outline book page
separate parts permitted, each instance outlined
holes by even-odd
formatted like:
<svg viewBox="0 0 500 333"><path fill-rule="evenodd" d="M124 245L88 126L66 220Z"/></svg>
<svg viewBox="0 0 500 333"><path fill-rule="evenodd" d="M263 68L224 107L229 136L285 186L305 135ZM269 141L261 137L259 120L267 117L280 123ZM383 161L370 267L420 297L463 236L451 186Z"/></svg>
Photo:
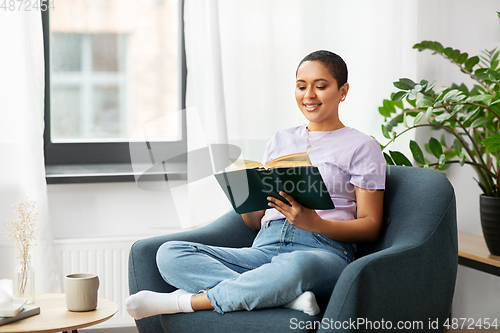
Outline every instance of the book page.
<svg viewBox="0 0 500 333"><path fill-rule="evenodd" d="M252 168L256 167L259 168L263 167L262 163L256 161L241 159L230 159L231 161L236 167L234 170L238 170L248 168Z"/></svg>
<svg viewBox="0 0 500 333"><path fill-rule="evenodd" d="M265 169L280 167L287 167L306 166L310 166L312 165L308 155L305 151L300 153L296 153L283 156L275 159L271 161L264 165Z"/></svg>
<svg viewBox="0 0 500 333"><path fill-rule="evenodd" d="M306 152L301 152L282 156L275 159L269 162L263 166L260 162L250 160L240 159L230 159L236 167L234 170L238 170L248 168L255 168L253 167L261 168L270 169L268 168L285 167L310 166L312 165L308 155Z"/></svg>

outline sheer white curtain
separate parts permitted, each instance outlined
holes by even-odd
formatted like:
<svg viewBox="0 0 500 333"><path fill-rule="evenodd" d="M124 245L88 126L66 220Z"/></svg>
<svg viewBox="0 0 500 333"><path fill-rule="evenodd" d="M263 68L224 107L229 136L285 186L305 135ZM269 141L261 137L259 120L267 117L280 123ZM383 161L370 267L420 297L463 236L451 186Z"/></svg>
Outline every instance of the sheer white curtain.
<svg viewBox="0 0 500 333"><path fill-rule="evenodd" d="M341 105L340 114L343 123L373 136L385 143L379 127L383 119L378 113L378 107L395 89L391 83L402 77L415 77L417 72L416 59L417 53L411 48L417 41L417 1L383 0L379 1L295 0L215 0L207 1L185 0L185 29L188 76L188 114L195 115L197 129L188 120L188 141L193 142L190 135L204 133L205 142L234 144L240 146L244 159L260 160L267 141L276 131L305 123L305 119L297 108L294 96L296 67L302 58L310 52L320 49L330 50L342 56L349 68L350 91L347 100ZM215 181L206 180L194 193L189 192L190 202L204 205L192 205L191 216L200 215L191 221L192 225L208 221L203 216L208 212L211 218L221 214L229 207ZM397 146L403 150L408 148Z"/></svg>
<svg viewBox="0 0 500 333"><path fill-rule="evenodd" d="M0 11L0 166L0 245L2 249L0 253L0 278L13 279L17 253L4 236L6 219L13 220L18 218L12 205L27 198L36 202L35 210L38 215L37 224L39 231L32 253L32 260L35 270L36 292L54 292L60 288L57 264L49 222L47 196L44 165L43 145L44 75L43 40L41 18L41 12Z"/></svg>

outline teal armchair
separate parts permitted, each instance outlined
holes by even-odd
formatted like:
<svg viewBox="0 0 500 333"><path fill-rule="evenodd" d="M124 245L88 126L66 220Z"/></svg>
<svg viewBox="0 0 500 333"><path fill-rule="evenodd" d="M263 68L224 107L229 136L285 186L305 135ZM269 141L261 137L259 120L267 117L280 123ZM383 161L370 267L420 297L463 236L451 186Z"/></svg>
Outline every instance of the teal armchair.
<svg viewBox="0 0 500 333"><path fill-rule="evenodd" d="M455 285L458 261L455 195L452 186L444 175L432 169L388 166L384 204L384 225L382 234L377 242L358 244L357 258L342 273L327 304L323 306L320 315L312 317L298 311L282 308L277 308L232 312L221 315L213 311L201 311L193 313L155 316L135 321L140 333L157 332L211 332L216 333L233 332L325 332L329 331L346 332L384 331L381 325L391 325L393 330L399 325L411 326L416 331L429 331L444 332L442 325L450 314ZM140 240L132 246L129 258L129 288L131 294L144 290L170 292L175 289L163 281L156 266L156 251L164 242L172 240L184 240L220 246L239 247L250 246L256 234L245 225L240 215L230 211L217 220L206 226L195 230ZM428 325L438 320L438 328L432 331Z"/></svg>

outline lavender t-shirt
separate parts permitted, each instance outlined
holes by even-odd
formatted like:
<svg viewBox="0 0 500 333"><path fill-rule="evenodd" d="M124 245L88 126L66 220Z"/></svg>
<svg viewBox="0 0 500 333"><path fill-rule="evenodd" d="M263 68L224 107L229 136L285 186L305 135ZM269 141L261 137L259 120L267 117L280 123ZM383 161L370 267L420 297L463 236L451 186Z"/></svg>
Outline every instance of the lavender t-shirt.
<svg viewBox="0 0 500 333"><path fill-rule="evenodd" d="M312 164L318 168L334 204L336 209L326 210L317 210L318 215L323 219L334 220L350 220L356 218L356 205L355 186L367 189L385 189L385 177L386 163L381 151L379 143L371 137L355 129L348 127L344 127L330 133L326 131L313 131L309 133L309 141L311 145L308 154ZM307 133L306 124L281 131L275 134L267 144L263 160L263 164L284 155L306 151L307 144ZM267 221L284 218L282 214L274 208L266 209L265 214L261 221L261 226Z"/></svg>

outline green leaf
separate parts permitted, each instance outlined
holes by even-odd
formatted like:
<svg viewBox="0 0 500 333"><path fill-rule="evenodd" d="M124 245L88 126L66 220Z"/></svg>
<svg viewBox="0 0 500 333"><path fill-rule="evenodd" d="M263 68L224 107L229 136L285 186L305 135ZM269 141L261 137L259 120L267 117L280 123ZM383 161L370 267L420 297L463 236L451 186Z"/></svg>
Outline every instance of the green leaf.
<svg viewBox="0 0 500 333"><path fill-rule="evenodd" d="M447 120L453 116L449 113L444 113L440 115L436 117L435 116L435 121L436 121L440 123L441 123Z"/></svg>
<svg viewBox="0 0 500 333"><path fill-rule="evenodd" d="M432 49L440 53L442 53L444 50L444 48L442 44L436 41L434 43L433 41Z"/></svg>
<svg viewBox="0 0 500 333"><path fill-rule="evenodd" d="M443 92L444 94L444 90L445 91L449 88L442 86L444 87L439 88L436 92L436 95L439 96L435 99L440 99L442 94Z"/></svg>
<svg viewBox="0 0 500 333"><path fill-rule="evenodd" d="M496 81L500 80L500 73L497 73L496 71L489 69L487 72L487 73L492 81Z"/></svg>
<svg viewBox="0 0 500 333"><path fill-rule="evenodd" d="M393 101L396 102L397 102L401 100L405 97L406 97L407 93L408 92L402 91L398 91L400 92L395 93L392 98Z"/></svg>
<svg viewBox="0 0 500 333"><path fill-rule="evenodd" d="M466 53L462 53L457 57L457 61L459 64L463 64L468 58L468 54Z"/></svg>
<svg viewBox="0 0 500 333"><path fill-rule="evenodd" d="M438 140L432 137L431 137L429 141L429 147L433 155L437 157L438 159L443 153L443 152L441 144Z"/></svg>
<svg viewBox="0 0 500 333"><path fill-rule="evenodd" d="M390 110L388 110L384 107L379 107L378 109L380 114L385 117L386 117L386 118L391 116Z"/></svg>
<svg viewBox="0 0 500 333"><path fill-rule="evenodd" d="M456 138L454 141L453 146L454 152L455 150L456 155L460 155L460 154L462 151L462 144L459 139Z"/></svg>
<svg viewBox="0 0 500 333"><path fill-rule="evenodd" d="M469 91L466 85L462 83L460 86L456 87L459 90L464 94L469 95ZM454 88L456 85L457 84L453 84Z"/></svg>
<svg viewBox="0 0 500 333"><path fill-rule="evenodd" d="M466 100L467 103L480 102L488 100L493 98L493 96L489 94L478 94L480 95L476 95L468 97Z"/></svg>
<svg viewBox="0 0 500 333"><path fill-rule="evenodd" d="M417 100L416 105L419 108L428 107L433 105L433 101L429 98L428 97L424 97Z"/></svg>
<svg viewBox="0 0 500 333"><path fill-rule="evenodd" d="M404 110L404 105L402 100L398 101L395 101L393 102L395 106L402 110Z"/></svg>
<svg viewBox="0 0 500 333"><path fill-rule="evenodd" d="M389 123L386 123L387 129L390 132L392 132L393 128L399 125L403 120L403 116L401 112L400 114L399 114L391 119Z"/></svg>
<svg viewBox="0 0 500 333"><path fill-rule="evenodd" d="M473 67L479 63L479 61L480 61L478 56L475 56L468 59L466 60L464 65L467 70L471 71Z"/></svg>
<svg viewBox="0 0 500 333"><path fill-rule="evenodd" d="M427 122L430 122L431 120L433 111L433 107L429 107L426 112L426 118Z"/></svg>
<svg viewBox="0 0 500 333"><path fill-rule="evenodd" d="M422 112L421 112L415 117L414 121L414 125L418 124L421 120L423 117L424 113Z"/></svg>
<svg viewBox="0 0 500 333"><path fill-rule="evenodd" d="M475 75L478 75L486 73L488 70L488 68L485 68L481 67L479 68L475 71Z"/></svg>
<svg viewBox="0 0 500 333"><path fill-rule="evenodd" d="M496 70L497 66L498 68L499 61L498 59L491 62L491 68L492 70Z"/></svg>
<svg viewBox="0 0 500 333"><path fill-rule="evenodd" d="M386 161L386 164L389 165L395 165L394 161L392 159L388 154L384 152L383 154Z"/></svg>
<svg viewBox="0 0 500 333"><path fill-rule="evenodd" d="M407 166L412 166L412 164L409 160L403 153L396 151L389 151L390 155L395 163L396 165Z"/></svg>
<svg viewBox="0 0 500 333"><path fill-rule="evenodd" d="M434 80L426 86L425 91L426 92L430 91L433 87L434 88L437 83L437 80Z"/></svg>
<svg viewBox="0 0 500 333"><path fill-rule="evenodd" d="M472 119L478 115L480 113L481 109L478 107L477 107L473 110L468 112L464 120L463 121L464 124L468 121Z"/></svg>
<svg viewBox="0 0 500 333"><path fill-rule="evenodd" d="M475 75L478 79L482 81L486 81L490 79L488 74L484 73L479 74Z"/></svg>
<svg viewBox="0 0 500 333"><path fill-rule="evenodd" d="M460 51L456 49L452 51L450 57L451 58L454 60L458 61L458 57L460 56Z"/></svg>
<svg viewBox="0 0 500 333"><path fill-rule="evenodd" d="M470 126L471 127L473 128L482 127L488 123L489 119L485 117L480 117L475 120L474 120Z"/></svg>
<svg viewBox="0 0 500 333"><path fill-rule="evenodd" d="M443 167L446 161L446 157L445 154L441 154L439 157L438 163L438 167L441 168Z"/></svg>
<svg viewBox="0 0 500 333"><path fill-rule="evenodd" d="M407 91L408 90L412 89L415 87L416 83L411 80L412 79L404 78L400 78L399 81L393 83L396 88Z"/></svg>
<svg viewBox="0 0 500 333"><path fill-rule="evenodd" d="M456 126L456 122L455 118L450 118L449 121L450 127L455 128Z"/></svg>
<svg viewBox="0 0 500 333"><path fill-rule="evenodd" d="M443 101L454 100L455 100L457 96L461 94L461 91L460 91L456 89L453 89L448 92L447 92L443 98Z"/></svg>
<svg viewBox="0 0 500 333"><path fill-rule="evenodd" d="M385 138L390 139L391 139L391 138L386 126L383 123L381 126L382 128L382 132Z"/></svg>
<svg viewBox="0 0 500 333"><path fill-rule="evenodd" d="M449 47L448 47L446 48L445 48L443 52L446 56L451 57L451 55L453 51L453 49Z"/></svg>
<svg viewBox="0 0 500 333"><path fill-rule="evenodd" d="M421 165L425 164L425 160L422 151L416 141L410 140L410 144L409 144L413 157L418 164Z"/></svg>
<svg viewBox="0 0 500 333"><path fill-rule="evenodd" d="M383 107L387 110L388 110L390 114L396 112L394 105L390 100L384 99L383 102Z"/></svg>
<svg viewBox="0 0 500 333"><path fill-rule="evenodd" d="M483 145L487 147L487 151L490 152L498 152L496 151L500 150L500 134L496 134L490 136L481 142Z"/></svg>
<svg viewBox="0 0 500 333"><path fill-rule="evenodd" d="M411 96L407 96L406 100L412 107L416 107L416 100L414 99L408 98Z"/></svg>
<svg viewBox="0 0 500 333"><path fill-rule="evenodd" d="M452 115L455 115L456 113L464 108L464 104L457 104L459 105L455 105L451 106L452 111ZM465 97L464 95L460 95L459 97Z"/></svg>
<svg viewBox="0 0 500 333"><path fill-rule="evenodd" d="M465 164L466 158L466 156L462 151L459 156L460 166L462 166Z"/></svg>
<svg viewBox="0 0 500 333"><path fill-rule="evenodd" d="M455 152L452 150L448 150L448 151L444 153L446 157L447 160L449 160L455 156L456 156Z"/></svg>
<svg viewBox="0 0 500 333"><path fill-rule="evenodd" d="M419 51L420 52L426 49L427 48L420 43L418 43L414 45L413 48L414 49L418 49Z"/></svg>

